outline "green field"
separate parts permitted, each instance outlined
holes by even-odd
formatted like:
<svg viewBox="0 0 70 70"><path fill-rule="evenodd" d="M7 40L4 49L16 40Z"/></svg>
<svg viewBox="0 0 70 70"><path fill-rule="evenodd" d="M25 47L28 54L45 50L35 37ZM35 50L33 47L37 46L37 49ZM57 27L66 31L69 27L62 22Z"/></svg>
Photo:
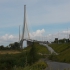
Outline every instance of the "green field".
<svg viewBox="0 0 70 70"><path fill-rule="evenodd" d="M53 48L59 55L57 55L57 61L65 62L70 63L70 43L65 43L61 44L49 44L49 46Z"/></svg>

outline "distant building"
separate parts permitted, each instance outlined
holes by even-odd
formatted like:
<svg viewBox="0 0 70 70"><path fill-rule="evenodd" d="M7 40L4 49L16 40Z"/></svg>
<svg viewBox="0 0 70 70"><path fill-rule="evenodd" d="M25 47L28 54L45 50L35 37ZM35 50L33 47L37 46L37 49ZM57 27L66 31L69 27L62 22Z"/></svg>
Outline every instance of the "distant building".
<svg viewBox="0 0 70 70"><path fill-rule="evenodd" d="M55 38L55 42L58 43L58 38Z"/></svg>
<svg viewBox="0 0 70 70"><path fill-rule="evenodd" d="M55 41L58 41L58 38L55 38Z"/></svg>

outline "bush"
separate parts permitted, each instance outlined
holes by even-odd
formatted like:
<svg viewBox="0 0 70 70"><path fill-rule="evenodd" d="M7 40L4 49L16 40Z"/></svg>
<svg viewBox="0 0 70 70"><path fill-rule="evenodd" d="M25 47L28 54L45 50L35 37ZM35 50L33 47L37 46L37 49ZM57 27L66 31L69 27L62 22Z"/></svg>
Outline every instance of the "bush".
<svg viewBox="0 0 70 70"><path fill-rule="evenodd" d="M6 59L1 59L0 62L0 69L3 70L11 70L12 68L15 64L15 60L11 58L4 58Z"/></svg>
<svg viewBox="0 0 70 70"><path fill-rule="evenodd" d="M50 56L49 54L49 58L48 56L49 60L53 60L57 61L58 60L57 55L56 56L53 52Z"/></svg>
<svg viewBox="0 0 70 70"><path fill-rule="evenodd" d="M43 61L39 61L30 66L29 67L30 70L41 70L45 69L48 65ZM24 70L26 70L25 68Z"/></svg>
<svg viewBox="0 0 70 70"><path fill-rule="evenodd" d="M31 64L35 63L38 59L38 56L36 48L34 44L34 41L31 48L31 49L29 53L29 63Z"/></svg>

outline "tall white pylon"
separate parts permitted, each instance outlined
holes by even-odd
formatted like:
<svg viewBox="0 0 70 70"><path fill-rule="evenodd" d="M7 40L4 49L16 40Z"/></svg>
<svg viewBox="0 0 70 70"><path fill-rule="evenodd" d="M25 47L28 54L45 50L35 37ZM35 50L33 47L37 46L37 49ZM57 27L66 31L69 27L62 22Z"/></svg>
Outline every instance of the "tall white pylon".
<svg viewBox="0 0 70 70"><path fill-rule="evenodd" d="M27 24L26 15L26 5L24 5L24 20L22 33L21 46L22 49L23 45L23 41L26 39L30 39L29 32Z"/></svg>

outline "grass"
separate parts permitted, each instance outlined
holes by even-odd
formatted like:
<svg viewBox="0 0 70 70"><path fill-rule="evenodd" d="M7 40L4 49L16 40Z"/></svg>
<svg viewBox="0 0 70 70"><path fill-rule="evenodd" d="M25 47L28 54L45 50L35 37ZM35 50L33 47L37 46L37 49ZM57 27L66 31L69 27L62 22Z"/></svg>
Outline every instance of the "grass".
<svg viewBox="0 0 70 70"><path fill-rule="evenodd" d="M14 54L21 53L21 51L15 50L2 50L1 49L0 54Z"/></svg>
<svg viewBox="0 0 70 70"><path fill-rule="evenodd" d="M57 61L63 62L70 63L70 43L65 43L61 44L52 44L48 45L50 46L58 53L60 54L58 55L57 56Z"/></svg>
<svg viewBox="0 0 70 70"><path fill-rule="evenodd" d="M67 49L61 53L60 54L59 56L58 54L58 60L64 62L70 63L70 48L68 49Z"/></svg>
<svg viewBox="0 0 70 70"><path fill-rule="evenodd" d="M46 68L47 67L49 66L45 63L45 62L41 60L42 61L39 61L30 66L27 66L23 68L24 67L18 67L14 69L16 70L42 70Z"/></svg>
<svg viewBox="0 0 70 70"><path fill-rule="evenodd" d="M45 54L49 54L50 53L47 48L47 47L44 46L37 43L34 43L35 47L37 51L37 53ZM31 46L27 47L22 51L27 50L25 51L30 51L31 47Z"/></svg>
<svg viewBox="0 0 70 70"><path fill-rule="evenodd" d="M49 46L53 48L56 52L60 53L64 51L69 48L70 48L70 43L65 43L61 44L49 44Z"/></svg>
<svg viewBox="0 0 70 70"><path fill-rule="evenodd" d="M36 46L37 51L38 49L38 53L47 54L49 54L49 52L46 46L41 45L39 44L35 44Z"/></svg>

